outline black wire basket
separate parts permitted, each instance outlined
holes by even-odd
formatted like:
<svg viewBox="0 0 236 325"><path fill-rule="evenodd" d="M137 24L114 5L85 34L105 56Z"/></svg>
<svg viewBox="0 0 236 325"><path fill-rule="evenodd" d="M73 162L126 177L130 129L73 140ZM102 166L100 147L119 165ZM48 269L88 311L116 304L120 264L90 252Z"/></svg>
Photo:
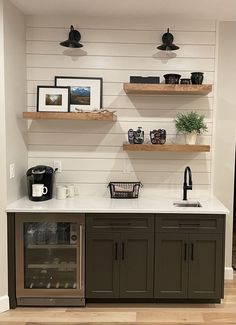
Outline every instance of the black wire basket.
<svg viewBox="0 0 236 325"><path fill-rule="evenodd" d="M123 199L127 199L138 198L140 186L141 187L143 186L141 182L110 182L108 185L110 190L111 198Z"/></svg>

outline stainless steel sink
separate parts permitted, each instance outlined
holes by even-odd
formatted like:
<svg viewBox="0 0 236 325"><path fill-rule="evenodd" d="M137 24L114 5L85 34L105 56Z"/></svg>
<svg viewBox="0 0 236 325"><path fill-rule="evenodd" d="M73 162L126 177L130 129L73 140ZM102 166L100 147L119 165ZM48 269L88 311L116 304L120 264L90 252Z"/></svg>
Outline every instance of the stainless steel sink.
<svg viewBox="0 0 236 325"><path fill-rule="evenodd" d="M180 202L174 202L173 205L177 207L202 207L201 203L198 201L182 201Z"/></svg>

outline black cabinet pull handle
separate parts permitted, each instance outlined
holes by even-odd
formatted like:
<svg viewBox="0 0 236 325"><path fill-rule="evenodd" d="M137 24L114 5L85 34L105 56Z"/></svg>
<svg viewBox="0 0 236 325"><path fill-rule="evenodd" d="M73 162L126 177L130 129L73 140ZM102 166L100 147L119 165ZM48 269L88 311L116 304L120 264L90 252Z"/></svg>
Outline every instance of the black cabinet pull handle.
<svg viewBox="0 0 236 325"><path fill-rule="evenodd" d="M179 223L179 227L185 228L189 228L200 227L200 224L195 223L197 224L189 224Z"/></svg>
<svg viewBox="0 0 236 325"><path fill-rule="evenodd" d="M194 245L195 244L191 243L191 259L193 262L194 258Z"/></svg>
<svg viewBox="0 0 236 325"><path fill-rule="evenodd" d="M116 229L114 228L120 228L120 229L124 228L128 228L132 226L132 223L127 223L119 224L111 223L110 222L109 227Z"/></svg>
<svg viewBox="0 0 236 325"><path fill-rule="evenodd" d="M118 244L116 241L115 246L115 260L119 259L118 258Z"/></svg>
<svg viewBox="0 0 236 325"><path fill-rule="evenodd" d="M125 247L124 242L122 242L122 260L124 260L124 251Z"/></svg>
<svg viewBox="0 0 236 325"><path fill-rule="evenodd" d="M184 259L186 262L187 258L187 243L185 243L184 246Z"/></svg>

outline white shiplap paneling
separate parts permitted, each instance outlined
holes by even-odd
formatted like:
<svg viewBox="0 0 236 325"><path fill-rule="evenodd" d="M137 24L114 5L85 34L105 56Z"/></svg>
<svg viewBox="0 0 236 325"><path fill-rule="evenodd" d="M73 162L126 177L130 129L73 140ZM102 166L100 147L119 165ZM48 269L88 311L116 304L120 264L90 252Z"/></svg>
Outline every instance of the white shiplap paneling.
<svg viewBox="0 0 236 325"><path fill-rule="evenodd" d="M26 25L29 29L30 27L39 28L62 28L69 29L69 26L73 23L75 27L80 28L94 29L125 30L137 30L142 31L149 30L157 30L165 32L166 30L166 26L168 26L172 32L175 31L197 31L195 32L204 31L210 31L215 32L216 26L216 22L212 20L195 20L191 19L187 20L175 20L171 16L169 20L168 17L152 17L144 18L122 17L117 18L113 17L110 18L106 17L103 19L99 17L93 17L88 19L88 17L80 17L77 15L68 17L64 15L60 17L56 16L45 16L28 16L27 18Z"/></svg>
<svg viewBox="0 0 236 325"><path fill-rule="evenodd" d="M189 77L192 71L204 71L204 82L214 84L215 48L215 23L211 21L197 22L187 21L171 22L169 26L174 35L176 44L180 45L180 50L176 52L176 57L168 59L156 49L165 30L166 23L152 20L123 20L125 21L94 19L74 19L74 25L79 27L84 47L77 51L59 47L58 42L68 38L68 27L73 19L69 17L56 18L31 16L27 21L27 78L28 110L34 111L36 104L36 85L54 85L54 75L60 76L102 77L104 82L104 94L103 98L104 108L115 109L118 117L117 123L69 121L33 121L29 123L28 143L29 147L29 167L38 163L52 165L54 159L62 161L63 172L56 177L58 183L79 183L81 194L107 194L106 185L111 180L141 180L144 184L144 193L158 193L181 196L181 188L184 167L188 165L192 166L194 189L189 197L209 196L211 181L211 153L127 153L122 151L122 144L127 138L127 129L143 126L147 138L150 130L158 127L166 128L169 142L183 143L183 136L177 136L173 120L177 113L194 110L206 115L209 131L199 139L199 143L211 144L212 140L214 105L214 92L206 96L160 96L126 95L123 90L123 82L129 82L129 75L160 75L162 82L164 73L179 73L184 77Z"/></svg>

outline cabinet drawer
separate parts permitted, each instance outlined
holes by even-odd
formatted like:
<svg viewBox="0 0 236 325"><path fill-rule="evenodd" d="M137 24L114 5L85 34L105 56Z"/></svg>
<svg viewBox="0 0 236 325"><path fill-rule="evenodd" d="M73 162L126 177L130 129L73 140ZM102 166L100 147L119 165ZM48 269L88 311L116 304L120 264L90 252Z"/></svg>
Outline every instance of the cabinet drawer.
<svg viewBox="0 0 236 325"><path fill-rule="evenodd" d="M97 230L102 231L106 231L106 230L110 231L115 230L113 231L125 230L150 231L154 231L154 215L140 214L126 214L123 213L119 214L86 214L86 227L87 231L95 231Z"/></svg>
<svg viewBox="0 0 236 325"><path fill-rule="evenodd" d="M184 232L197 232L220 233L224 233L224 215L207 215L209 214L202 215L198 215L194 214L190 215L183 215L179 214L177 215L167 214L165 215L158 215L156 218L156 232L177 232L175 231Z"/></svg>

